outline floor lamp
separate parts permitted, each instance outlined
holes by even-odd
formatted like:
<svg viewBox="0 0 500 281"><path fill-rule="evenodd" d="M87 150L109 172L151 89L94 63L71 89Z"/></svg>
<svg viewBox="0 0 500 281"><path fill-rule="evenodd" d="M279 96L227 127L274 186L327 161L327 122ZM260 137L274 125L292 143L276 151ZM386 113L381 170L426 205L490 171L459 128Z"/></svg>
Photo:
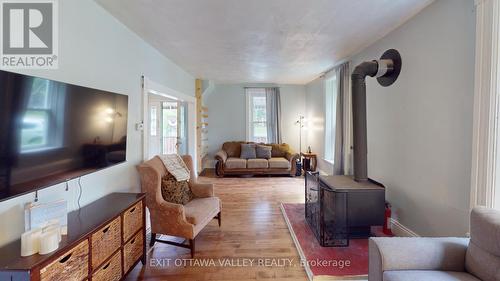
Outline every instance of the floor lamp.
<svg viewBox="0 0 500 281"><path fill-rule="evenodd" d="M299 115L299 119L294 123L297 125L299 125L299 153L301 153L302 137L302 130L305 126L305 117L303 115Z"/></svg>

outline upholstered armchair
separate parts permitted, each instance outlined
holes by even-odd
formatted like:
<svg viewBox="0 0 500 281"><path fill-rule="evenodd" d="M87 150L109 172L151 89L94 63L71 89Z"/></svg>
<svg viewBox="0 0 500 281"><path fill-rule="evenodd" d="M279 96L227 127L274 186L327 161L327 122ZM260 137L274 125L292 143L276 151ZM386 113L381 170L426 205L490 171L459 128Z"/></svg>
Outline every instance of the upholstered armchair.
<svg viewBox="0 0 500 281"><path fill-rule="evenodd" d="M151 227L152 231L151 236L151 247L156 242L161 242L167 244L190 249L192 258L194 257L195 247L195 239L198 233L214 218L218 219L219 227L221 224L221 202L218 197L214 197L213 184L199 183L193 168L192 156L186 155L181 157L190 171L190 177L189 186L195 197L195 198L185 205L177 204L168 202L163 199L161 191L161 184L163 176L168 173L161 159L157 156L141 164L137 167L140 174L142 192L146 193L146 205L150 213ZM157 239L157 234L162 234L185 238L189 243L188 245L171 241Z"/></svg>
<svg viewBox="0 0 500 281"><path fill-rule="evenodd" d="M500 211L484 208L476 208L471 211L470 224L470 238L409 238L405 237L385 238L370 238L369 245L369 281L469 281L500 281Z"/></svg>

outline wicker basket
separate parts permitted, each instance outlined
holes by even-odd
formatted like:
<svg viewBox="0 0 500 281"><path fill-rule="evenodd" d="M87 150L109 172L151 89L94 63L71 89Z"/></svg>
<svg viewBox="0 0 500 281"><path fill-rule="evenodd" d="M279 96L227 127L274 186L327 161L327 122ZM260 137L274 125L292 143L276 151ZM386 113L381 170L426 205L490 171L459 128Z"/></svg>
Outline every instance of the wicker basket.
<svg viewBox="0 0 500 281"><path fill-rule="evenodd" d="M110 223L103 227L97 231L91 236L92 254L92 268L95 269L105 260L113 254L121 245L121 219L122 218L118 217Z"/></svg>
<svg viewBox="0 0 500 281"><path fill-rule="evenodd" d="M136 204L132 207L126 210L123 215L123 237L125 242L129 240L137 231L143 227L143 212L142 201Z"/></svg>
<svg viewBox="0 0 500 281"><path fill-rule="evenodd" d="M143 238L143 234L141 233L136 234L131 240L126 243L124 247L124 270L126 273L141 256L143 252L143 247L144 243Z"/></svg>
<svg viewBox="0 0 500 281"><path fill-rule="evenodd" d="M88 240L85 240L65 253L59 258L53 261L41 269L40 272L41 281L80 281L88 276L88 260L89 254Z"/></svg>
<svg viewBox="0 0 500 281"><path fill-rule="evenodd" d="M120 280L122 276L121 255L121 251L118 251L112 258L94 273L92 277L92 281L116 281Z"/></svg>

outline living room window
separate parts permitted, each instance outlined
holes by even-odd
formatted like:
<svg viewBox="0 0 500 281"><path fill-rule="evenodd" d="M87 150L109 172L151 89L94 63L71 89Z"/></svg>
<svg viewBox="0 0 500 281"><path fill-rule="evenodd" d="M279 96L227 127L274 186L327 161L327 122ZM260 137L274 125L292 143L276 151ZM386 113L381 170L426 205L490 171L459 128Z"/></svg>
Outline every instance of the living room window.
<svg viewBox="0 0 500 281"><path fill-rule="evenodd" d="M336 118L337 91L336 75L330 77L325 80L325 121L324 160L332 164L334 163L335 155L335 140Z"/></svg>
<svg viewBox="0 0 500 281"><path fill-rule="evenodd" d="M266 88L246 88L247 104L247 138L249 141L267 143L268 141L267 131L266 92Z"/></svg>

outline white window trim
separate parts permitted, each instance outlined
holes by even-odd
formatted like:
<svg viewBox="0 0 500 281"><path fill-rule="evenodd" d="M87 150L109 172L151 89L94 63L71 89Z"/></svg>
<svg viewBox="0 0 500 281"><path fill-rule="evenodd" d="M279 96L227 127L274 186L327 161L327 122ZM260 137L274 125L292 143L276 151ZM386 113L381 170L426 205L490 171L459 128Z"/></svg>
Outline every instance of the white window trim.
<svg viewBox="0 0 500 281"><path fill-rule="evenodd" d="M246 108L246 141L251 142L255 141L253 138L253 130L252 132L253 126L253 121L252 110L253 106L252 101L252 93L248 91L245 88L246 102L245 106ZM267 119L266 121L266 127L267 125ZM264 89L264 87L261 88Z"/></svg>
<svg viewBox="0 0 500 281"><path fill-rule="evenodd" d="M335 118L328 116L327 107L326 109L327 103L327 84L330 80L334 80L334 88L337 84L337 79L336 74L333 70L330 75L326 76L323 82L323 92L325 104L325 108L324 121L325 119L324 136L323 159L330 164L334 165L335 153L335 140L329 149L332 154L332 160L327 157L328 148L327 145L327 124L329 124L327 121L328 117L334 119L329 121L335 122ZM334 129L335 125L332 123L330 125L334 128L331 128L331 135L329 139L335 139L335 134L336 130ZM336 108L332 108L332 111L335 111L335 115L334 112L329 112L335 116L336 116ZM332 97L336 100L338 98L335 90L335 97Z"/></svg>
<svg viewBox="0 0 500 281"><path fill-rule="evenodd" d="M498 77L500 64L499 52L500 12L500 3L496 0L476 0L476 39L474 104L473 137L470 208L480 205L492 208L495 204L496 168L499 126L498 122L500 81Z"/></svg>

